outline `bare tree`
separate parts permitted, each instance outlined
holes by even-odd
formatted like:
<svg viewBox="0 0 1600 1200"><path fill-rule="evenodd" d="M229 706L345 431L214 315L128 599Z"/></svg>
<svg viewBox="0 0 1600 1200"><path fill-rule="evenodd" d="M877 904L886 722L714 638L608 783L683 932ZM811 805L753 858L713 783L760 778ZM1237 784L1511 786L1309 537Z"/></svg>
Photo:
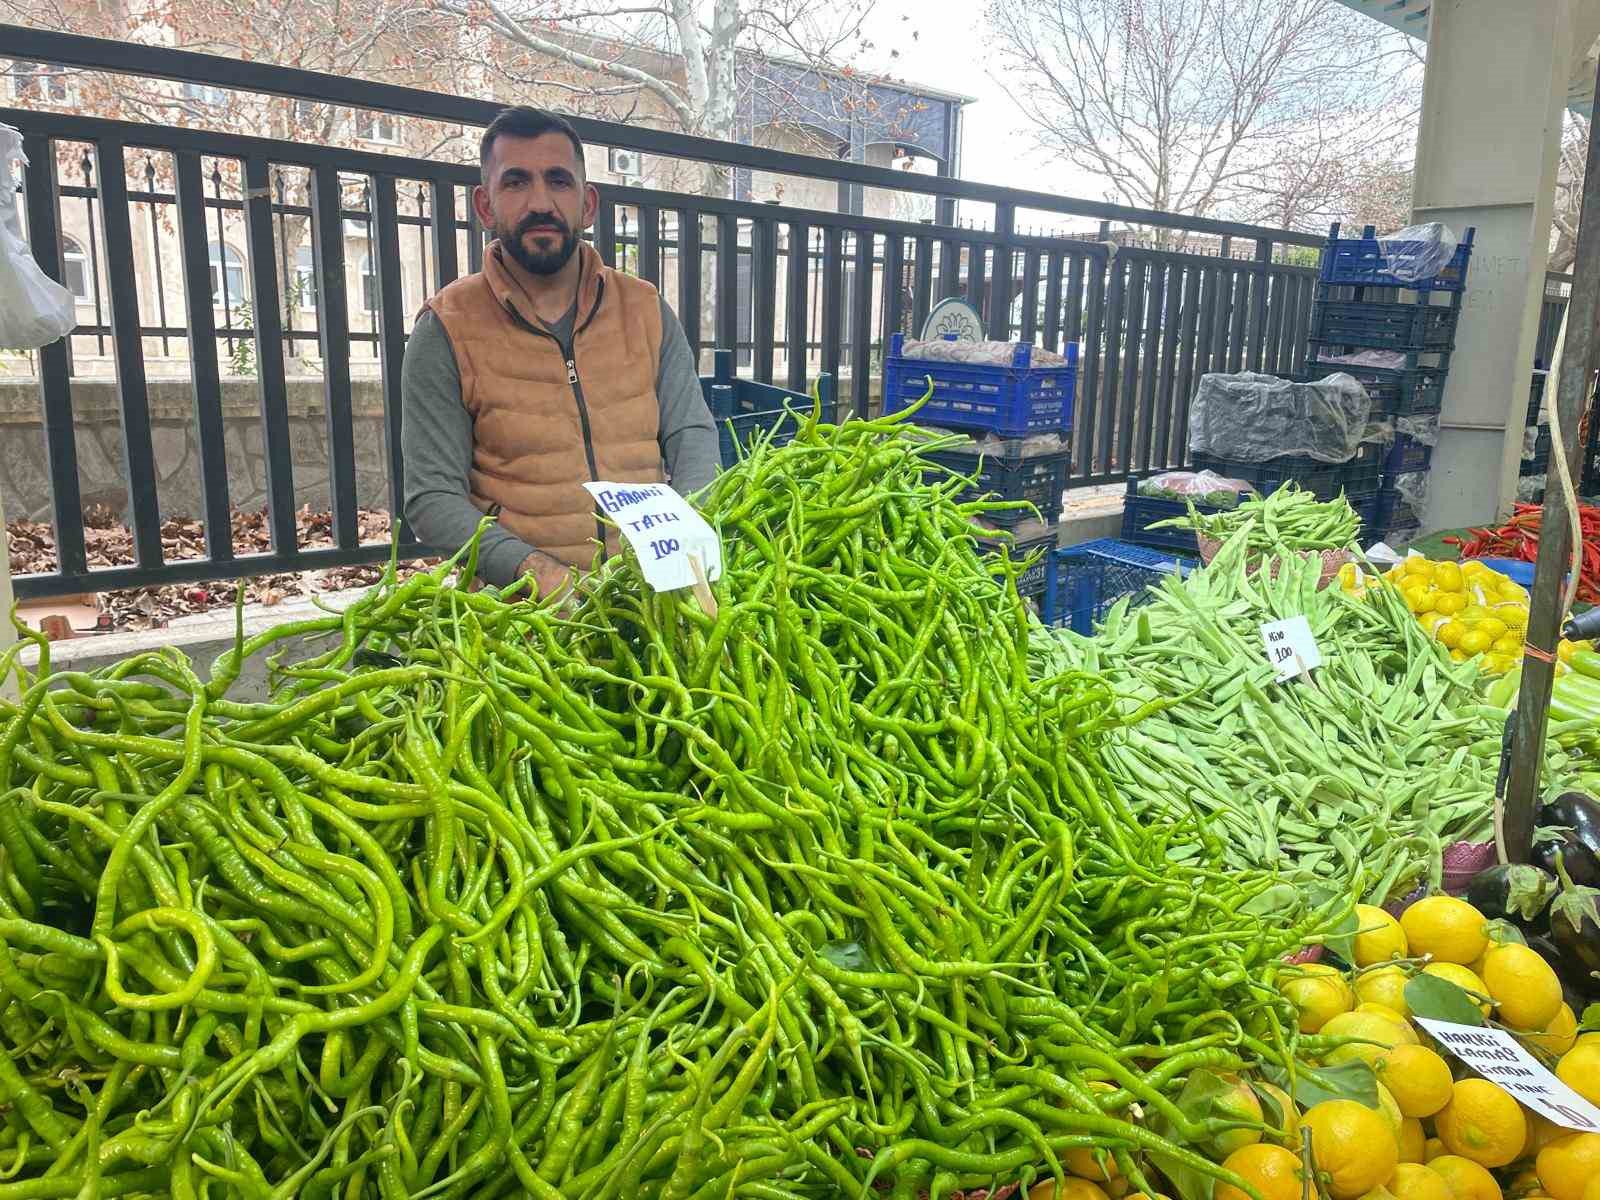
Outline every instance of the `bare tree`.
<svg viewBox="0 0 1600 1200"><path fill-rule="evenodd" d="M1272 214L1285 224L1320 219L1329 197L1340 193L1347 158L1368 157L1369 116L1381 111L1386 129L1393 124L1395 83L1416 63L1400 35L1373 37L1371 22L1327 0L990 0L989 15L1003 83L1031 126L1039 146L1104 179L1109 197L1123 203L1195 216Z"/></svg>
<svg viewBox="0 0 1600 1200"><path fill-rule="evenodd" d="M1558 164L1552 221L1552 245L1548 266L1551 271L1569 271L1574 261L1591 122L1586 118L1569 110L1563 132L1560 160Z"/></svg>

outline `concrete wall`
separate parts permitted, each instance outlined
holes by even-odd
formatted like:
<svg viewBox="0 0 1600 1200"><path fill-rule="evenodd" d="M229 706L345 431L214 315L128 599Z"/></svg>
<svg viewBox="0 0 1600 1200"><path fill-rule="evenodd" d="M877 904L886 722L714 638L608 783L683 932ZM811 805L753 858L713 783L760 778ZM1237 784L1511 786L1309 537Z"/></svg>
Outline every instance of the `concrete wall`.
<svg viewBox="0 0 1600 1200"><path fill-rule="evenodd" d="M52 508L38 387L32 379L0 380L0 506L10 519L48 519ZM203 507L193 389L188 381L167 378L150 380L151 435L159 480L158 491L162 518L201 516ZM126 523L128 501L122 431L115 384L110 379L77 378L71 384L83 504L106 504ZM266 503L267 479L258 385L255 379L232 378L222 381L222 405L230 500L239 509L257 509ZM288 392L296 503L324 511L329 508L328 431L322 378L291 377ZM352 385L358 503L367 507L388 508L387 444L381 383L375 379L357 379Z"/></svg>

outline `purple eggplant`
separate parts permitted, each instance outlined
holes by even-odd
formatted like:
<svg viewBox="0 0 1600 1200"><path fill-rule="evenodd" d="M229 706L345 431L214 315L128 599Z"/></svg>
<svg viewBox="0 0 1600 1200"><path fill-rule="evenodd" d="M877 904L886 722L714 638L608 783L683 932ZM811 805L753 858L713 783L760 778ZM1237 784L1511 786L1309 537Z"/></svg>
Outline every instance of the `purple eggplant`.
<svg viewBox="0 0 1600 1200"><path fill-rule="evenodd" d="M1554 875L1556 856L1561 857L1572 880L1580 886L1600 888L1600 804L1582 792L1566 792L1541 807L1537 815L1537 828L1532 849L1532 863L1549 873Z"/></svg>
<svg viewBox="0 0 1600 1200"><path fill-rule="evenodd" d="M1561 978L1582 981L1581 991L1589 998L1600 992L1600 937L1600 889L1575 883L1566 869L1563 858L1557 857L1556 866L1562 885L1560 894L1551 902L1549 913L1550 938L1558 952L1557 959L1551 964Z"/></svg>

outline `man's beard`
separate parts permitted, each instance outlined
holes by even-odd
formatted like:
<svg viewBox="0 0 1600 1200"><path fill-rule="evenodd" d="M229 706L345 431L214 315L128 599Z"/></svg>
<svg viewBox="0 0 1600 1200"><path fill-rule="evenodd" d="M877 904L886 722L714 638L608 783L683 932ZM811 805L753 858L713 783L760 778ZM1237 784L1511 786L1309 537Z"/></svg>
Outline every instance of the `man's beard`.
<svg viewBox="0 0 1600 1200"><path fill-rule="evenodd" d="M497 226L494 231L502 246L521 267L534 275L551 275L561 270L576 251L579 239L576 233L555 213L530 213L521 220L514 231L509 232ZM530 250L523 239L533 229L546 226L558 228L562 231L559 245L553 250Z"/></svg>

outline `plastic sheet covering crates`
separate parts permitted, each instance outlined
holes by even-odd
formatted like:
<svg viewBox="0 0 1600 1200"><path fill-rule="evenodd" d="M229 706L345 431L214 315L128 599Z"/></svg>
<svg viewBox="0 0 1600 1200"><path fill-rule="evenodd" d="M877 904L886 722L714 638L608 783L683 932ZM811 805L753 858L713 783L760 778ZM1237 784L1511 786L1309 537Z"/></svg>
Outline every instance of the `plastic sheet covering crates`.
<svg viewBox="0 0 1600 1200"><path fill-rule="evenodd" d="M1265 496L1290 481L1315 494L1321 500L1331 500L1341 492L1363 492L1375 487L1380 474L1382 447L1366 442L1347 463L1325 463L1305 456L1285 455L1262 462L1235 460L1196 453L1190 454L1194 471L1209 470L1221 475L1249 483Z"/></svg>
<svg viewBox="0 0 1600 1200"><path fill-rule="evenodd" d="M1442 365L1414 365L1395 369L1363 366L1314 359L1307 362L1304 377L1318 379L1335 372L1343 372L1361 382L1368 392L1374 416L1416 416L1437 414L1441 411L1447 368Z"/></svg>
<svg viewBox="0 0 1600 1200"><path fill-rule="evenodd" d="M1439 352L1452 350L1459 313L1458 308L1416 303L1385 303L1356 300L1334 300L1318 299L1314 309L1311 336L1314 341L1396 351Z"/></svg>
<svg viewBox="0 0 1600 1200"><path fill-rule="evenodd" d="M1058 527L1055 523L1031 520L1022 525L1006 531L1011 537L978 535L979 552L986 554L1009 552L1012 559L1021 562L1036 554L1038 559L1017 578L1017 592L1024 598L1041 598L1045 591L1051 555L1057 544Z"/></svg>
<svg viewBox="0 0 1600 1200"><path fill-rule="evenodd" d="M926 454L928 461L962 476L977 476L977 486L960 493L959 499L976 499L981 496L1007 501L1022 500L1032 503L1046 522L1053 522L1059 517L1070 472L1072 452L1070 442L1063 440L1060 448L1039 453L1026 453L1023 439L1007 439L999 450L958 449L935 451ZM1027 509L1018 509L986 513L984 519L996 525L1009 526L1036 519Z"/></svg>
<svg viewBox="0 0 1600 1200"><path fill-rule="evenodd" d="M1547 424L1536 426L1537 432L1532 456L1521 460L1519 474L1523 476L1547 474L1552 446L1550 426Z"/></svg>
<svg viewBox="0 0 1600 1200"><path fill-rule="evenodd" d="M1121 541L1172 552L1196 559L1200 555L1194 530L1178 527L1149 530L1149 524L1186 515L1188 509L1184 501L1162 497L1142 496L1138 491L1140 480L1130 478L1127 483L1121 530ZM1219 506L1196 503L1195 508L1198 513L1209 514L1225 510Z"/></svg>
<svg viewBox="0 0 1600 1200"><path fill-rule="evenodd" d="M1397 476L1386 476L1383 487L1378 494L1376 513L1372 524L1376 528L1386 530L1402 527L1420 525L1424 515L1403 488L1396 486Z"/></svg>
<svg viewBox="0 0 1600 1200"><path fill-rule="evenodd" d="M1464 290L1475 232L1474 227L1468 227L1447 264L1434 276L1410 281L1403 280L1385 269L1390 261L1380 244L1374 226L1366 226L1359 238L1339 238L1340 224L1336 223L1331 226L1328 240L1323 249L1319 269L1319 281L1332 284L1405 288L1420 291L1433 290L1459 292ZM1391 243L1391 254L1405 255L1405 244Z"/></svg>
<svg viewBox="0 0 1600 1200"><path fill-rule="evenodd" d="M1117 600L1131 595L1135 604L1148 600L1148 589L1175 573L1183 574L1195 565L1194 561L1112 539L1102 539L1060 549L1051 556L1041 616L1046 624L1070 626L1075 632L1087 635Z"/></svg>
<svg viewBox="0 0 1600 1200"><path fill-rule="evenodd" d="M755 437L780 426L773 440L777 446L791 441L800 424L813 410L812 396L736 376L732 351L719 349L714 352L713 376L701 377L703 393L719 433L719 446L723 468L732 466ZM838 407L833 376L824 373L816 379L821 402L821 420L826 423L836 422Z"/></svg>
<svg viewBox="0 0 1600 1200"><path fill-rule="evenodd" d="M929 377L933 382L933 395L914 417L919 424L992 432L1004 438L1024 437L1034 433L1067 432L1072 426L1078 355L1077 343L1066 344L1064 365L1032 366L1032 345L1015 345L1011 366L912 359L903 357L903 334L893 334L884 367L884 411L889 414L911 406L925 394Z"/></svg>
<svg viewBox="0 0 1600 1200"><path fill-rule="evenodd" d="M1533 374L1530 390L1530 396L1526 417L1525 426L1533 426L1538 422L1548 375L1548 371L1536 369Z"/></svg>

